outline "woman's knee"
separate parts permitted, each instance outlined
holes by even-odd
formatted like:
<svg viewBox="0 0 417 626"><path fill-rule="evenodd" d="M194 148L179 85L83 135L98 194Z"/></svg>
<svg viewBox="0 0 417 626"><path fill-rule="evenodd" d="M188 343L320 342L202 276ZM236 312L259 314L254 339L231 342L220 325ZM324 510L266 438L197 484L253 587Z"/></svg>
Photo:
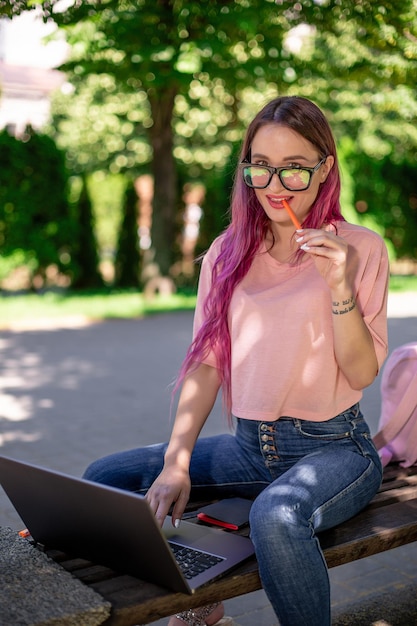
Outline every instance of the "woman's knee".
<svg viewBox="0 0 417 626"><path fill-rule="evenodd" d="M103 457L92 462L86 469L83 475L83 478L91 481L109 485L112 485L115 477L115 472L114 463L115 462L111 461L112 457Z"/></svg>
<svg viewBox="0 0 417 626"><path fill-rule="evenodd" d="M104 484L139 493L145 493L162 469L163 465L164 453L166 448L166 444L157 444L155 445L116 453L99 459L90 464L87 468L83 477L88 480Z"/></svg>
<svg viewBox="0 0 417 626"><path fill-rule="evenodd" d="M250 522L251 534L255 539L262 540L273 538L276 540L277 536L282 538L291 534L298 533L300 528L305 528L309 527L309 521L306 516L302 506L299 500L294 498L290 493L276 493L276 490L267 488L257 497L252 506L250 513Z"/></svg>

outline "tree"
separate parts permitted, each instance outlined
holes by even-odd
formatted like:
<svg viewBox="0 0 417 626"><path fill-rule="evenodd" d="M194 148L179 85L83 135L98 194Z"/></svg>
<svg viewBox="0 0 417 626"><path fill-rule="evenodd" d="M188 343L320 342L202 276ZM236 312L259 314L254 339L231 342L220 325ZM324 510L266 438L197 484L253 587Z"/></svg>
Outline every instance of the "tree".
<svg viewBox="0 0 417 626"><path fill-rule="evenodd" d="M73 288L94 288L101 287L103 283L101 275L98 270L98 262L97 245L94 228L95 224L91 201L89 196L86 178L83 177L80 195L75 207L76 213L77 232L76 243L74 246L74 259L75 271L72 283Z"/></svg>
<svg viewBox="0 0 417 626"><path fill-rule="evenodd" d="M148 165L151 155L146 129L151 122L145 95L141 92L126 93L120 91L115 77L107 74L91 74L81 79L72 78L75 89L68 92L56 91L52 97L52 119L45 129L66 152L68 167L72 173L78 175L100 171L108 171L112 174L129 171L139 171Z"/></svg>
<svg viewBox="0 0 417 626"><path fill-rule="evenodd" d="M64 13L53 14L54 0L43 3L45 14L53 17L61 27L67 28L69 41L74 44L74 56L66 68L76 86L92 75L110 77L118 93L129 97L133 94L144 94L142 122L135 122L132 137L142 137L147 132L153 155L151 169L155 179L153 242L162 275L169 271L175 218L176 172L175 155L190 147L180 132L180 127L190 129L189 144L196 145L203 125L204 149L208 157L215 153L222 136L230 142L239 140L243 122L267 96L277 93L297 93L312 97L326 110L339 133L358 137L358 150L378 151L401 147L401 135L407 137L406 148L409 153L415 148L415 95L417 50L416 45L416 0L404 0L399 7L391 1L356 0L350 3L331 0L325 2L273 0L233 0L197 2L181 0L89 0L76 3ZM293 48L294 38L302 43L299 50ZM401 96L405 96L409 107L404 107ZM297 27L307 33L300 38ZM175 133L173 115L178 119Z"/></svg>
<svg viewBox="0 0 417 626"><path fill-rule="evenodd" d="M38 3L34 0L32 2L29 0L0 0L0 16L11 17L19 15L23 12L30 9L35 8Z"/></svg>
<svg viewBox="0 0 417 626"><path fill-rule="evenodd" d="M129 181L125 194L123 216L119 234L115 265L115 285L119 287L139 287L139 276L140 260L138 236L138 213L137 208L138 202L138 198L133 181Z"/></svg>
<svg viewBox="0 0 417 626"><path fill-rule="evenodd" d="M177 184L174 154L174 137L172 121L176 98L179 93L188 94L189 85L196 73L209 84L221 73L221 81L245 81L259 61L257 34L260 28L272 30L273 24L284 20L270 1L255 2L253 8L245 2L230 0L223 2L220 12L218 2L181 2L170 0L143 0L139 2L108 0L102 4L93 1L76 4L65 12L53 16L59 25L69 28L69 43L78 42L79 53L64 68L80 79L93 73L110 75L116 79L119 91L125 93L140 91L146 93L151 122L147 129L152 155L151 171L155 182L152 239L155 250L155 259L162 275L168 274L172 261L171 243L174 237ZM241 49L233 50L234 42L244 42Z"/></svg>
<svg viewBox="0 0 417 626"><path fill-rule="evenodd" d="M336 3L332 10L334 17L334 26L332 30L319 29L315 34L314 52L307 60L304 72L298 78L303 92L307 87L307 92L331 114L332 120L339 136L349 136L355 139L357 151L379 159L391 154L397 160L414 156L417 143L417 131L415 122L417 117L416 85L417 81L417 2L413 1L402 5L401 10L393 2L385 2L381 5L364 2L355 2L346 7L344 3ZM316 81L311 82L311 72L315 67Z"/></svg>
<svg viewBox="0 0 417 626"><path fill-rule="evenodd" d="M222 90L229 107L230 116L226 123L228 130L237 124L243 93L249 84L264 90L272 82L278 92L288 91L295 78L300 91L313 92L326 100L346 80L345 92L368 75L370 91L385 83L398 84L408 72L410 63L415 61L415 43L409 27L414 1L403 2L400 10L387 0L376 5L370 0L359 0L346 6L336 0L324 3L265 0L252 1L240 0L208 1L203 3L178 0L90 0L78 3L63 13L54 15L59 25L69 28L69 41L77 44L75 58L66 66L79 80L95 73L114 77L120 93L142 92L146 94L151 122L147 130L153 154L151 169L155 181L154 214L152 238L158 264L162 274L168 273L171 262L171 244L174 235L176 186L175 145L173 117L178 96L193 100L192 91ZM286 36L297 26L305 23L316 29L315 40L321 45L314 45L310 58L290 53ZM194 96L194 101L203 101L204 96ZM320 83L323 97L316 90ZM347 45L339 46L342 37Z"/></svg>
<svg viewBox="0 0 417 626"><path fill-rule="evenodd" d="M37 275L44 279L48 266L55 265L62 273L70 273L72 245L74 234L74 224L72 220L66 194L67 188L67 174L64 154L57 149L52 139L47 136L34 133L29 127L21 140L12 137L5 131L0 132L0 243L3 256L7 257L19 250L23 251L26 259L31 265L33 276Z"/></svg>

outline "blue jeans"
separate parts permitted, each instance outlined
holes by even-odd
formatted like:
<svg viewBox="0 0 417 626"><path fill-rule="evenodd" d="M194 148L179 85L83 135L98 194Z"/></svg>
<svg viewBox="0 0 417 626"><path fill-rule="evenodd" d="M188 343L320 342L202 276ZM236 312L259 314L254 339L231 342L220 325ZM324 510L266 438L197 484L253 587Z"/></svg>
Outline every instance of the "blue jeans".
<svg viewBox="0 0 417 626"><path fill-rule="evenodd" d="M330 626L330 590L327 566L316 534L347 520L366 506L380 487L382 468L367 425L357 404L332 419L324 422L313 422L285 417L273 422L267 422L237 419L236 433L198 439L191 459L190 472L192 486L191 499L207 499L239 496L254 499L250 515L251 538L255 547L263 587L282 626ZM166 443L119 453L95 461L86 471L85 478L144 494L162 469Z"/></svg>

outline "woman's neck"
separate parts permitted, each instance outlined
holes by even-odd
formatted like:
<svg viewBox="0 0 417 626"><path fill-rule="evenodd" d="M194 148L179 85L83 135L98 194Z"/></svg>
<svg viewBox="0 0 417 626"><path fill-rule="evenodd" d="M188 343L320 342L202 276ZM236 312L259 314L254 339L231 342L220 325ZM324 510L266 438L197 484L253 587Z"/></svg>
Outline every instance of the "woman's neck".
<svg viewBox="0 0 417 626"><path fill-rule="evenodd" d="M276 260L282 263L287 263L293 261L298 248L295 239L294 229L281 228L279 229L274 229L267 232L265 239L265 243L269 254Z"/></svg>

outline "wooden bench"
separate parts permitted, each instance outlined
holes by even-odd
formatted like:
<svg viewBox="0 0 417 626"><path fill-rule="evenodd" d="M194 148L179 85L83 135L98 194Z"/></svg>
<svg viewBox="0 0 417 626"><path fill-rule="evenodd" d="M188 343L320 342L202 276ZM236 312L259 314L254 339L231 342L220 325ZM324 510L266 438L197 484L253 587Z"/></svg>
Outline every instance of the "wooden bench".
<svg viewBox="0 0 417 626"><path fill-rule="evenodd" d="M115 572L103 566L81 559L72 559L57 551L49 551L49 555L85 584L91 587L113 606L110 618L105 622L105 626L130 626L147 624L182 610L220 600L224 600L261 589L256 560L251 559L231 573L200 589L192 596L168 591L130 576ZM397 465L390 465L385 469L383 483L378 493L367 508L354 518L320 535L320 541L329 567L341 565L397 547L417 540L417 465L404 470Z"/></svg>

